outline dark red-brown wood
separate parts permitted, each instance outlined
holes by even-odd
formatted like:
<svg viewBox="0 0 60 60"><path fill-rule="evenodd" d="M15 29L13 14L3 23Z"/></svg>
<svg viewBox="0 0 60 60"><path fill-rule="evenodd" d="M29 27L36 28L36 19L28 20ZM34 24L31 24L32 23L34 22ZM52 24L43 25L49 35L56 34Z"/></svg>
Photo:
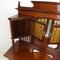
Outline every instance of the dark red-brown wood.
<svg viewBox="0 0 60 60"><path fill-rule="evenodd" d="M6 52L4 56L5 56L11 60L43 60L41 59L47 60L60 60L60 56L59 58L60 54L60 52L57 50L60 50L60 49L56 50L47 46L46 45L42 43L36 44L37 43L33 44L21 41L20 42L20 46L18 40L15 44L15 52L13 52L13 46ZM53 56L55 58L53 59L49 56L46 54L49 54ZM39 51L40 52L35 52L34 54L33 50L35 49Z"/></svg>
<svg viewBox="0 0 60 60"><path fill-rule="evenodd" d="M32 29L31 27L31 23L32 21L36 23L40 24L44 26L44 31L48 29L47 28L48 24L45 24L37 21L37 18L41 18L48 19L48 22L50 20L54 20L52 21L56 20L60 20L59 15L60 17L60 9L58 12L59 7L57 6L60 6L60 3L52 2L41 2L37 1L39 2L35 1L37 2L32 1L32 2L34 5L34 7L22 7L20 6L20 2L18 2L18 8L15 8L18 10L18 14L13 16L9 18L8 18L10 23L11 33L12 42L13 46L9 49L5 55L7 57L11 60L60 60L59 55L60 55L58 51L59 50L60 50L59 46L58 46L57 50L56 50L52 48L48 47L48 45L50 42L50 37L45 37L45 35L43 35L42 39L39 39L30 32L30 30L36 31L35 30L35 25ZM31 38L31 42L29 43L20 41L21 39L21 37L25 37L26 39L26 36L30 36ZM35 48L39 50L41 52L37 53L34 53L32 52ZM15 45L14 40L17 38L19 38L19 42L15 42L17 43ZM47 55L48 54L49 54L53 56L53 59ZM51 31L53 27L60 27L58 24L58 26L54 26L52 25ZM35 41L37 43L38 40L38 44L36 44L35 45ZM58 44L59 45L60 43L60 42L54 44ZM16 52L18 48L18 50L20 51ZM20 45L17 45L18 44Z"/></svg>

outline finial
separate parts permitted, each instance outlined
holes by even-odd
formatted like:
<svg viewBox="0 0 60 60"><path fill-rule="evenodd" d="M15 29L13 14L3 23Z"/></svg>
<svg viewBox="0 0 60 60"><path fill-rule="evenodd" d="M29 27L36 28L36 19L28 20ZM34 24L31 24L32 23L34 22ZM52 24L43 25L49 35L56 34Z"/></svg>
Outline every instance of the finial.
<svg viewBox="0 0 60 60"><path fill-rule="evenodd" d="M20 8L20 2L18 0L18 8Z"/></svg>

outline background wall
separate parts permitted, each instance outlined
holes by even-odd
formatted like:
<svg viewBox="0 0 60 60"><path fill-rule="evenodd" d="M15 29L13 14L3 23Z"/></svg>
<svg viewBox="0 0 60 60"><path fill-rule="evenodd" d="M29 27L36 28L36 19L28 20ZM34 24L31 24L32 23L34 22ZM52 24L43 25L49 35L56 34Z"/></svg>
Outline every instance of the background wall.
<svg viewBox="0 0 60 60"><path fill-rule="evenodd" d="M11 41L10 37L11 39L10 31L10 27L8 17L12 16L13 15L17 14L17 10L13 9L17 7L18 0L0 0L0 52L4 54L10 47L12 45ZM30 2L28 2L32 0L20 0L21 2L21 6L32 6L34 5ZM48 1L59 2L59 0L37 0L40 1ZM32 1L37 1L35 0L34 0Z"/></svg>

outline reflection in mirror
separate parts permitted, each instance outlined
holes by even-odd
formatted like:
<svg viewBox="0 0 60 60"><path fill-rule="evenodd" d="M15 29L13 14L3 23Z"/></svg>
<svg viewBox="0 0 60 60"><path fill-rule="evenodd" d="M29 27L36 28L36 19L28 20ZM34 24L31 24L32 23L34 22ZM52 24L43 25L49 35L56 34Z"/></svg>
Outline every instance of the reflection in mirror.
<svg viewBox="0 0 60 60"><path fill-rule="evenodd" d="M53 56L49 54L46 54L50 57L53 58Z"/></svg>
<svg viewBox="0 0 60 60"><path fill-rule="evenodd" d="M33 52L39 52L39 50L35 49L33 49Z"/></svg>
<svg viewBox="0 0 60 60"><path fill-rule="evenodd" d="M53 60L53 56L49 54L46 54L45 59L46 60Z"/></svg>
<svg viewBox="0 0 60 60"><path fill-rule="evenodd" d="M57 48L59 46L56 44L48 44L49 47L53 48Z"/></svg>

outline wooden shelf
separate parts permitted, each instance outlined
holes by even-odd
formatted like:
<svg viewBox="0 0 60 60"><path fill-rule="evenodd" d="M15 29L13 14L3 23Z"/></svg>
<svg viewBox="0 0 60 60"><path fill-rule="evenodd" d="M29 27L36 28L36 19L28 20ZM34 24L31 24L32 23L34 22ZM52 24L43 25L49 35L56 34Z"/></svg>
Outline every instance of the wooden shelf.
<svg viewBox="0 0 60 60"><path fill-rule="evenodd" d="M45 45L41 43L40 44L36 43L35 44L24 42L21 41L19 46L19 44L18 40L15 44L15 53L13 50L13 46L3 55L11 60L39 60L44 58L42 57L46 57L43 59L46 60L54 60L49 56L47 55L50 54L53 56L54 54L55 58L54 56L55 60L58 59L59 59L59 53L57 56L58 51L57 53L56 50L52 48L50 48ZM34 49L40 51L38 52L33 52ZM45 53L45 56L44 55Z"/></svg>

